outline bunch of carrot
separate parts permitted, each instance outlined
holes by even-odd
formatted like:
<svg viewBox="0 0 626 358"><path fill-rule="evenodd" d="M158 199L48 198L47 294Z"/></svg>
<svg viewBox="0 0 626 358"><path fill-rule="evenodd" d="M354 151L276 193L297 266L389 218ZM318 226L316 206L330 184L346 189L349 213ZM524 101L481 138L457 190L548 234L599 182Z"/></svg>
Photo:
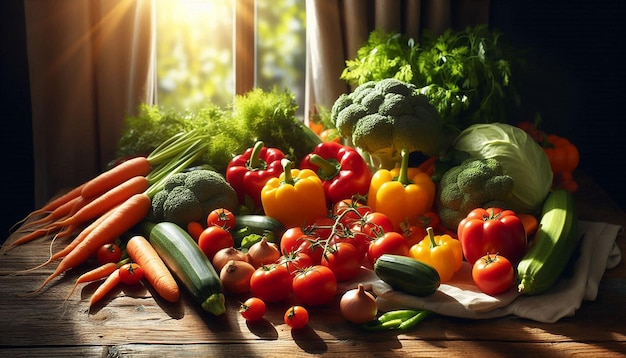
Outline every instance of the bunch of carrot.
<svg viewBox="0 0 626 358"><path fill-rule="evenodd" d="M146 157L136 157L123 162L80 185L63 195L51 201L41 208L32 212L25 220L35 215L46 215L39 219L28 222L17 231L26 233L14 241L6 243L0 251L2 253L31 241L54 233L53 240L76 233L74 239L64 247L51 255L47 261L33 268L12 273L24 273L37 269L57 260L61 260L54 271L35 292L39 292L55 278L70 269L78 266L93 256L99 247L112 242L131 229L147 216L151 207L151 199L162 187L165 180L170 176L181 171L196 161L208 145L207 138L199 132L191 131L178 134L162 144ZM99 274L106 272L111 276L111 265L100 270ZM158 274L164 274L161 269ZM81 282L88 280L84 277Z"/></svg>

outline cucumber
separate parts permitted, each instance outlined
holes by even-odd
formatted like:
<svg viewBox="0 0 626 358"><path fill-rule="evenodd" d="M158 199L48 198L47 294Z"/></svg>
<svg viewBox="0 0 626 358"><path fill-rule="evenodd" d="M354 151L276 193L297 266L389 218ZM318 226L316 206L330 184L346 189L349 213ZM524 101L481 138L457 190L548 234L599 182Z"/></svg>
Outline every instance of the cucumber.
<svg viewBox="0 0 626 358"><path fill-rule="evenodd" d="M374 267L374 271L379 278L388 284L395 290L402 291L409 294L422 297L431 295L437 290L440 285L440 277L435 268L430 265L406 256L390 254L384 254L376 260Z"/></svg>
<svg viewBox="0 0 626 358"><path fill-rule="evenodd" d="M161 222L156 224L143 222L140 229L169 269L173 274L191 294L195 301L199 303L203 310L217 316L223 314L226 310L222 283L217 272L209 260L188 233L176 224L169 222Z"/></svg>

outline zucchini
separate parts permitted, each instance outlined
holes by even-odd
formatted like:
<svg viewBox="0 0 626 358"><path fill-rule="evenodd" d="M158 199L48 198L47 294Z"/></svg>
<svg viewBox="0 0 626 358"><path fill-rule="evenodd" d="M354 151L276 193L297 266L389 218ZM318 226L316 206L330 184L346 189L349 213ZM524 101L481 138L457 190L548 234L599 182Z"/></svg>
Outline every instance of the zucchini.
<svg viewBox="0 0 626 358"><path fill-rule="evenodd" d="M267 240L279 244L281 238L285 231L285 227L276 219L270 216L250 214L248 215L236 215L235 226L233 230L235 238L238 238L241 242L241 238L250 234L255 234L263 236L270 236ZM270 235L266 234L270 233Z"/></svg>
<svg viewBox="0 0 626 358"><path fill-rule="evenodd" d="M161 222L156 224L144 222L142 225L144 234L167 266L173 274L191 294L195 300L201 305L202 309L216 316L223 314L226 310L222 283L216 271L211 263L188 233L176 224L169 222Z"/></svg>
<svg viewBox="0 0 626 358"><path fill-rule="evenodd" d="M374 271L379 278L391 286L394 290L398 290L416 296L428 296L434 293L440 285L440 276L434 267L410 257L392 254L384 254L376 260L374 267Z"/></svg>
<svg viewBox="0 0 626 358"><path fill-rule="evenodd" d="M553 286L564 271L578 243L578 220L573 195L566 190L558 189L549 193L543 205L539 226L529 249L517 266L518 292L529 295L534 295L543 293Z"/></svg>

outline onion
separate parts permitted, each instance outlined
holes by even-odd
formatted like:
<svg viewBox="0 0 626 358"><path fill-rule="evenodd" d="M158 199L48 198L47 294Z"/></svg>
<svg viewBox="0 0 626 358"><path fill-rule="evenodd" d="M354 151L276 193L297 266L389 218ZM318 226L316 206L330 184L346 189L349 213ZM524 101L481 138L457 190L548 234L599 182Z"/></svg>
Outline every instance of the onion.
<svg viewBox="0 0 626 358"><path fill-rule="evenodd" d="M365 290L363 284L359 284L357 288L348 291L344 293L340 301L340 310L344 318L354 323L365 323L373 320L376 318L378 311L376 300L373 295Z"/></svg>
<svg viewBox="0 0 626 358"><path fill-rule="evenodd" d="M214 256L212 260L212 264L217 272L221 272L221 270L230 260L250 262L249 256L245 253L233 247L228 247L219 250Z"/></svg>
<svg viewBox="0 0 626 358"><path fill-rule="evenodd" d="M249 262L243 261L230 260L220 271L220 279L225 291L234 294L239 294L249 292L250 288L250 280L255 270L255 269Z"/></svg>
<svg viewBox="0 0 626 358"><path fill-rule="evenodd" d="M249 254L251 264L256 268L260 267L264 265L276 262L280 258L281 254L279 247L274 243L268 242L264 236L261 241L257 242L250 247L248 251L248 256Z"/></svg>

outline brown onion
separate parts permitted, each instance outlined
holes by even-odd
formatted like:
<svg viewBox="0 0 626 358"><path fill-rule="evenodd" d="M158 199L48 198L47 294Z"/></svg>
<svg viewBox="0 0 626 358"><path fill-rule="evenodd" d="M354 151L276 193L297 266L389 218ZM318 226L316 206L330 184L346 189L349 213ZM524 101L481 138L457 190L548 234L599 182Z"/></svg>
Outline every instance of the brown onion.
<svg viewBox="0 0 626 358"><path fill-rule="evenodd" d="M217 272L220 272L221 270L230 260L250 262L248 254L241 251L233 247L227 247L217 251L212 260L212 264Z"/></svg>
<svg viewBox="0 0 626 358"><path fill-rule="evenodd" d="M363 284L359 284L357 288L348 291L344 293L340 301L340 310L344 318L354 323L365 323L373 320L376 318L378 311L376 300L373 295L365 290Z"/></svg>
<svg viewBox="0 0 626 358"><path fill-rule="evenodd" d="M243 261L230 260L220 271L220 279L226 292L234 294L239 294L249 292L250 288L250 280L255 270L255 269L249 262Z"/></svg>
<svg viewBox="0 0 626 358"><path fill-rule="evenodd" d="M248 251L248 254L250 258L250 263L256 268L260 267L264 265L276 262L280 258L281 254L279 247L274 243L268 242L264 236L261 241L257 242L250 247Z"/></svg>

